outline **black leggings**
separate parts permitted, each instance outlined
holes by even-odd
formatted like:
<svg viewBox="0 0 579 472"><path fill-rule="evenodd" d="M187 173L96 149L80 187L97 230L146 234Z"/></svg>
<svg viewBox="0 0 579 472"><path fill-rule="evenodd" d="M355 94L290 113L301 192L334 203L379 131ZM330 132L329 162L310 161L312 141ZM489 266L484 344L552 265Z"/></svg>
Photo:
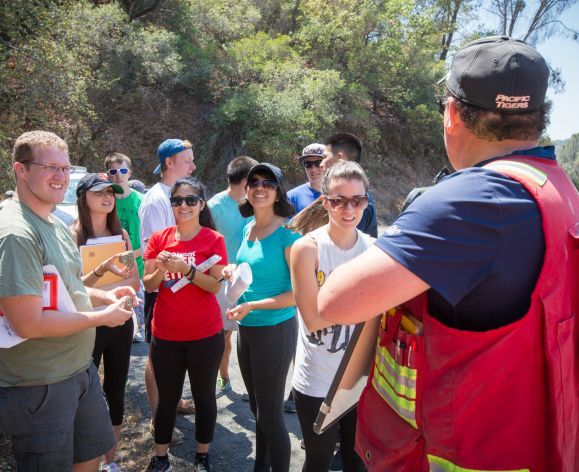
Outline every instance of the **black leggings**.
<svg viewBox="0 0 579 472"><path fill-rule="evenodd" d="M302 472L324 472L329 470L332 460L338 434L340 435L340 448L344 472L353 472L365 470L363 463L354 449L356 428L357 408L344 415L337 423L320 435L316 434L313 430L313 425L324 399L305 395L294 389L294 398L305 445L306 457Z"/></svg>
<svg viewBox="0 0 579 472"><path fill-rule="evenodd" d="M182 393L185 375L188 371L192 394L196 410L195 422L196 426L196 442L205 444L210 443L213 439L217 415L215 387L219 366L224 349L224 336L222 331L213 336L195 341L169 341L159 339L153 336L151 344L151 358L158 390L158 403L157 412L154 420L155 432L155 444L166 444L170 443L175 422L177 405Z"/></svg>
<svg viewBox="0 0 579 472"><path fill-rule="evenodd" d="M102 356L104 366L104 373L103 388L109 407L110 418L113 426L121 425L123 421L125 388L128 375L134 327L132 317L121 326L111 328L102 326L96 328L95 344L92 355L94 363L98 370Z"/></svg>
<svg viewBox="0 0 579 472"><path fill-rule="evenodd" d="M256 419L256 460L254 470L260 470L271 464L272 472L287 472L289 468L291 449L289 435L284 422L283 407L285 383L291 361L295 351L297 335L297 325L295 317L273 326L252 327L240 326L237 346L239 367L249 396L251 409Z"/></svg>
<svg viewBox="0 0 579 472"><path fill-rule="evenodd" d="M158 292L145 292L144 305L145 336L146 343L151 343L152 331L152 323L154 308L158 294Z"/></svg>

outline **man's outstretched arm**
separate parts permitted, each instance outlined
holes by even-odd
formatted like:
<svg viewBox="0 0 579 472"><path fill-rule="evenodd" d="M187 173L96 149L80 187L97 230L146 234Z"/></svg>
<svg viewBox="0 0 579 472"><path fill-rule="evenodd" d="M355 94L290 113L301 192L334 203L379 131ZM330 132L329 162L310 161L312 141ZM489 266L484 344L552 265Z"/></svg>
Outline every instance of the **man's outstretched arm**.
<svg viewBox="0 0 579 472"><path fill-rule="evenodd" d="M322 318L340 324L352 324L367 320L420 294L429 289L427 284L379 248L373 246L362 254L336 268L330 275L320 290L318 297L318 308Z"/></svg>

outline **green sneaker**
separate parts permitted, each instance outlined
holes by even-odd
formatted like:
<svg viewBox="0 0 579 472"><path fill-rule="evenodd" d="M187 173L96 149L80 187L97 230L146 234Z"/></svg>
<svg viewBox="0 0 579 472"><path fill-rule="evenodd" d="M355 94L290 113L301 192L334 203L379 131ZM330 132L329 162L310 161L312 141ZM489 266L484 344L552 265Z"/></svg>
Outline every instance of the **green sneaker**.
<svg viewBox="0 0 579 472"><path fill-rule="evenodd" d="M232 387L229 379L224 379L219 377L217 378L216 387L216 398L219 398L223 396L228 392L232 391Z"/></svg>

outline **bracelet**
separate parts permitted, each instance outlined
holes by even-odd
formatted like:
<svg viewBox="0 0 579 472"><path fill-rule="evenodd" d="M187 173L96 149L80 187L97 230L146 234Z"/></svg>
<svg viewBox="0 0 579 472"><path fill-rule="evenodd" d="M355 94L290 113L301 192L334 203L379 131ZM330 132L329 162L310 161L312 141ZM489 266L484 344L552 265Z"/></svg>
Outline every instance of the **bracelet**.
<svg viewBox="0 0 579 472"><path fill-rule="evenodd" d="M193 282L194 277L195 277L196 272L196 268L194 265L190 265L191 269L187 275L185 276L189 281Z"/></svg>
<svg viewBox="0 0 579 472"><path fill-rule="evenodd" d="M104 274L104 273L99 275L96 271L96 267L95 267L92 272L93 272L94 275L98 278L102 277Z"/></svg>
<svg viewBox="0 0 579 472"><path fill-rule="evenodd" d="M188 278L191 273L193 269L193 266L190 266L190 269L186 274L182 275L186 278Z"/></svg>

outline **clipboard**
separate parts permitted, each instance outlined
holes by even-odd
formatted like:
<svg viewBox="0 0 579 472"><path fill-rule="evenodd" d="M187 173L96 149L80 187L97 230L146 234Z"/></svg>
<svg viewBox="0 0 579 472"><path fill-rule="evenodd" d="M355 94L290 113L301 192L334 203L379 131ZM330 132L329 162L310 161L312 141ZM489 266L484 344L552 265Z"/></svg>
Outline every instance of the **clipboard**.
<svg viewBox="0 0 579 472"><path fill-rule="evenodd" d="M98 244L84 245L79 247L82 263L82 272L84 276L89 273L101 263L110 257L122 252L126 252L126 245L125 241L118 241L116 242L110 242L102 244ZM121 277L107 270L104 275L97 280L94 285L96 287L100 287L125 280Z"/></svg>
<svg viewBox="0 0 579 472"><path fill-rule="evenodd" d="M43 311L56 310L69 313L75 312L76 308L64 283L58 271L54 265L47 265L43 267L43 292L42 296L43 306ZM0 311L0 348L10 348L27 340L17 335L4 314Z"/></svg>
<svg viewBox="0 0 579 472"><path fill-rule="evenodd" d="M366 386L371 367L374 359L380 320L380 315L370 320L356 325L337 371L315 421L313 427L315 433L322 434L356 406L363 390Z"/></svg>

